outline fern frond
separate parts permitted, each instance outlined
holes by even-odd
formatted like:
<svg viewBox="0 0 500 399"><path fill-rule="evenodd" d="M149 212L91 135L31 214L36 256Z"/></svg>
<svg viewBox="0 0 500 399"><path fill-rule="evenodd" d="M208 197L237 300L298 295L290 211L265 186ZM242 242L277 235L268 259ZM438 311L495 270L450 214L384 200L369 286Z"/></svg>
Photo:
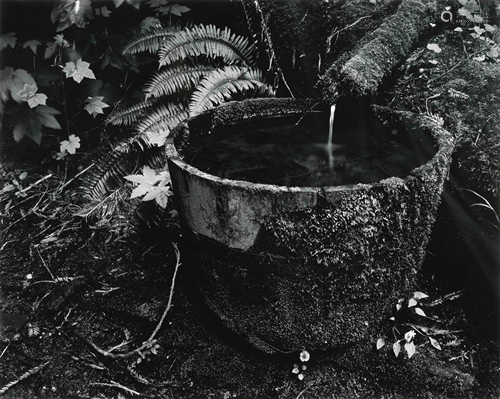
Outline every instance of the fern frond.
<svg viewBox="0 0 500 399"><path fill-rule="evenodd" d="M140 117L145 114L150 107L157 103L157 100L153 99L147 99L129 103L121 104L114 109L113 110L106 119L105 121L108 125L110 123L114 125L131 125L139 120Z"/></svg>
<svg viewBox="0 0 500 399"><path fill-rule="evenodd" d="M153 27L146 31L138 33L134 38L127 43L123 51L124 54L133 54L147 51L156 54L165 42L165 41L173 36L181 30L180 26L173 26L168 28L159 28Z"/></svg>
<svg viewBox="0 0 500 399"><path fill-rule="evenodd" d="M163 104L159 104L156 108L150 110L146 116L136 125L136 130L138 139L148 131L170 131L178 124L189 116L189 112L183 105L172 103L167 103Z"/></svg>
<svg viewBox="0 0 500 399"><path fill-rule="evenodd" d="M90 170L84 182L81 187L82 191L87 198L93 200L101 200L107 196L109 192L123 186L122 176L128 175L132 173L136 167L138 156L137 151L126 154L116 153L106 154L96 162L96 166Z"/></svg>
<svg viewBox="0 0 500 399"><path fill-rule="evenodd" d="M215 71L201 81L197 88L192 94L189 107L189 112L190 116L196 115L215 106L232 99L234 94L250 91L260 92L267 96L274 93L272 89L264 83L261 71L259 70L230 66Z"/></svg>
<svg viewBox="0 0 500 399"><path fill-rule="evenodd" d="M172 64L176 61L190 56L194 57L202 55L214 58L222 58L225 63L230 65L242 62L250 66L255 66L255 50L253 45L246 38L232 34L229 28L221 30L213 25L199 25L192 28L183 30L178 32L174 35L167 38L159 51L160 62L160 66Z"/></svg>
<svg viewBox="0 0 500 399"><path fill-rule="evenodd" d="M144 90L146 93L146 98L153 97L158 97L164 95L168 95L181 92L191 92L193 89L199 82L203 76L211 72L215 69L213 66L205 65L197 65L192 67L184 65L179 66L170 66L160 72L156 72L150 81L144 86Z"/></svg>

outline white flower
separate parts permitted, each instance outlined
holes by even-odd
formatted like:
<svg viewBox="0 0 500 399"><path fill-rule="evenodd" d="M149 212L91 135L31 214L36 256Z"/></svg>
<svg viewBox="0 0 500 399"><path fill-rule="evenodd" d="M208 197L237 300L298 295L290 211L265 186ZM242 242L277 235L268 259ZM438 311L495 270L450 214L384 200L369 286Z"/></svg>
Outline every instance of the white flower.
<svg viewBox="0 0 500 399"><path fill-rule="evenodd" d="M302 362L306 362L309 361L310 357L309 351L308 353L306 350L303 350L300 354L300 359Z"/></svg>
<svg viewBox="0 0 500 399"><path fill-rule="evenodd" d="M415 336L416 334L414 330L412 330L408 331L405 335L405 340L408 342L412 341L412 340Z"/></svg>

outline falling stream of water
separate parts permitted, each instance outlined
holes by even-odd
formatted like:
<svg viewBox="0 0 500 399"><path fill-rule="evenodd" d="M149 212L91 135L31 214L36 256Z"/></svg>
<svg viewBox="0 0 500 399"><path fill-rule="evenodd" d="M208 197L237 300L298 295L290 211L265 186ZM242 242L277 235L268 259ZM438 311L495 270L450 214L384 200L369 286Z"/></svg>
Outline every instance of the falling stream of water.
<svg viewBox="0 0 500 399"><path fill-rule="evenodd" d="M335 116L336 104L332 105L330 110L329 129L329 133L327 145L326 149L328 154L329 166L331 169L333 166L333 144L332 146L333 136L334 120Z"/></svg>

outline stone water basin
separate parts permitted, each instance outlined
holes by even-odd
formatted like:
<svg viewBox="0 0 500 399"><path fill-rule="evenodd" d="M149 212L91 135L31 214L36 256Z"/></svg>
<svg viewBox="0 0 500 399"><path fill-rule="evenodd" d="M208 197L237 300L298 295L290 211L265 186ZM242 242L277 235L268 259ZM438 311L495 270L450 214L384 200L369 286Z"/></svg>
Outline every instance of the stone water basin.
<svg viewBox="0 0 500 399"><path fill-rule="evenodd" d="M174 194L186 243L183 255L191 259L193 282L198 284L206 304L227 327L243 337L254 346L268 353L286 353L295 351L333 348L368 339L375 334L381 321L388 316L396 301L414 288L415 279L423 260L444 182L447 178L455 141L448 132L421 117L415 120L409 134L430 133L435 143L435 153L428 161L414 168L406 176L391 176L370 183L309 187L288 186L229 179L204 172L182 159L191 144L228 126L233 126L227 132L239 132L239 124L257 118L283 116L301 118L315 107L313 100L279 99L255 99L228 103L187 120L172 131L166 149Z"/></svg>

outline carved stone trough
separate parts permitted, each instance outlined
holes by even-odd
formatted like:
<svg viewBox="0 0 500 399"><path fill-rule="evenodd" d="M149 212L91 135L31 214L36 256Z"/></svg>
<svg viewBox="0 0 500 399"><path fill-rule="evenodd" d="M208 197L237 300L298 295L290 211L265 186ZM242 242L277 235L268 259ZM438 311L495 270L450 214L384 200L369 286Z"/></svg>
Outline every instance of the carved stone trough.
<svg viewBox="0 0 500 399"><path fill-rule="evenodd" d="M203 172L184 162L181 155L193 135L205 135L222 126L257 117L295 114L299 117L309 111L314 101L289 99L257 99L225 104L183 122L172 133L166 148L173 189L184 234L189 244L185 255L193 258L193 275L208 305L227 327L239 334L256 347L268 353L331 348L370 338L398 299L414 288L415 278L423 261L444 182L448 175L454 143L450 134L424 117L414 119L414 127L430 131L436 143L437 152L429 162L415 169L405 178L389 178L376 183L329 187L289 187L223 179Z"/></svg>

